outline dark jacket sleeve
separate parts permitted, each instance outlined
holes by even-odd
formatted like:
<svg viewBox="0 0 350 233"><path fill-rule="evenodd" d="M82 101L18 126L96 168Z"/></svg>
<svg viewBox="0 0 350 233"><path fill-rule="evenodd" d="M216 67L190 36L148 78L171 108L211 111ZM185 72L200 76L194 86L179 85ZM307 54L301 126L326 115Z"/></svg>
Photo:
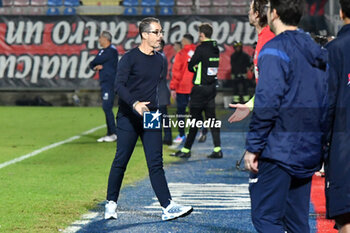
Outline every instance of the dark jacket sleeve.
<svg viewBox="0 0 350 233"><path fill-rule="evenodd" d="M103 65L109 58L110 60L110 52L109 54L108 50L101 50L94 59L94 60L90 62L90 67L92 70L95 66L99 65Z"/></svg>
<svg viewBox="0 0 350 233"><path fill-rule="evenodd" d="M130 93L127 87L127 83L131 69L132 66L131 59L129 59L128 54L127 54L123 56L118 65L117 77L116 78L115 85L116 91L120 99L124 101L126 103L132 108L133 103L137 101Z"/></svg>
<svg viewBox="0 0 350 233"><path fill-rule="evenodd" d="M247 150L254 153L258 153L262 151L266 144L267 138L273 127L279 112L282 98L287 87L285 76L288 74L288 63L284 60L277 56L271 55L266 55L259 58L259 64L258 64L260 73L259 82L256 91L253 113L247 136L246 147Z"/></svg>
<svg viewBox="0 0 350 233"><path fill-rule="evenodd" d="M327 115L328 130L329 130L327 137L327 141L329 142L331 137L332 131L331 133L334 123L335 115L338 96L338 93L340 78L338 74L341 69L341 62L339 62L339 58L342 57L341 51L337 51L337 47L330 43L326 47L328 51L329 60L329 69L328 90L328 97L329 105Z"/></svg>
<svg viewBox="0 0 350 233"><path fill-rule="evenodd" d="M201 62L202 58L201 46L198 46L195 51L191 59L188 64L188 69L190 72L194 72L195 73L197 69L195 66L199 64Z"/></svg>

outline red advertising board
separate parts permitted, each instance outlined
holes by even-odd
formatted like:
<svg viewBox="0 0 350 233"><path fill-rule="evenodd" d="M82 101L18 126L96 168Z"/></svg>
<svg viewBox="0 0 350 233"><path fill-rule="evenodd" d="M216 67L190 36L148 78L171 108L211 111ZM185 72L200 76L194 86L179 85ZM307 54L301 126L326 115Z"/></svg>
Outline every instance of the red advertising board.
<svg viewBox="0 0 350 233"><path fill-rule="evenodd" d="M98 88L98 74L89 69L89 64L100 48L98 44L98 38L101 31L106 30L110 31L113 36L112 42L117 48L121 56L126 51L136 46L141 42L138 33L138 24L142 17L113 16L49 16L45 17L35 16L0 16L0 89L27 88L94 89ZM221 51L218 79L228 79L230 75L230 56L233 51L232 43L238 39L245 45L244 49L249 55L253 54L252 44L257 40L257 34L253 27L249 25L247 17L210 16L206 17L192 16L173 16L171 17L160 17L161 23L165 33L163 38L166 43L164 51L170 64L175 54L172 44L177 41L181 41L182 36L186 33L192 34L198 43L198 25L203 22L210 22L214 27L213 39L217 40Z"/></svg>

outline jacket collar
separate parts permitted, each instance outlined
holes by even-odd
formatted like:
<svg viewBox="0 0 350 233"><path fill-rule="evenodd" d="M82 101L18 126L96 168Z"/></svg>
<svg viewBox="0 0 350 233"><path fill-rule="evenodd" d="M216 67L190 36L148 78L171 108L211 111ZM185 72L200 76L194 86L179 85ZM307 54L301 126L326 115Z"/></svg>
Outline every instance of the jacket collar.
<svg viewBox="0 0 350 233"><path fill-rule="evenodd" d="M343 26L340 31L339 31L337 36L340 36L344 34L350 33L350 24L347 24Z"/></svg>

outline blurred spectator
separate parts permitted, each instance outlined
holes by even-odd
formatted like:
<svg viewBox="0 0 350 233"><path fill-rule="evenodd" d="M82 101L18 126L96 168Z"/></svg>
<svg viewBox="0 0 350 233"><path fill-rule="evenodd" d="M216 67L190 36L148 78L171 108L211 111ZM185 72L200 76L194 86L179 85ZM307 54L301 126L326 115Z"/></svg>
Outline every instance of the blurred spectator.
<svg viewBox="0 0 350 233"><path fill-rule="evenodd" d="M103 31L99 38L99 42L102 48L99 52L95 58L90 64L90 68L94 70L99 72L99 80L101 88L102 107L105 114L107 126L107 135L98 139L97 142L112 142L117 140L116 132L116 128L115 119L113 111L114 100L115 96L115 90L114 85L117 71L118 59L118 52L116 48L111 43L112 39L112 35L107 31Z"/></svg>
<svg viewBox="0 0 350 233"><path fill-rule="evenodd" d="M172 76L173 76L172 74L172 70L175 59L176 54L182 49L182 45L181 42L176 42L173 44L173 48L175 52L175 54L170 60L169 78L167 78L171 80Z"/></svg>
<svg viewBox="0 0 350 233"><path fill-rule="evenodd" d="M161 40L160 45L156 50L161 53L163 57L164 63L163 69L161 74L161 78L159 84L158 89L159 109L163 116L168 115L167 106L168 105L170 105L170 92L169 87L168 87L166 78L167 76L168 64L167 59L164 53L163 54L163 49L165 44L164 40ZM163 140L163 144L170 145L172 144L172 136L171 127L166 127L165 129L163 126L164 135ZM169 119L168 117L162 118L166 121L166 125L170 126L169 125Z"/></svg>
<svg viewBox="0 0 350 233"><path fill-rule="evenodd" d="M330 97L330 117L331 127L329 153L325 163L326 173L326 180L327 218L335 219L337 227L340 233L349 233L350 231L350 151L349 141L350 139L350 45L350 0L340 0L340 17L343 21L344 25L337 35L337 38L330 42L326 47L329 53L330 77L329 89Z"/></svg>
<svg viewBox="0 0 350 233"><path fill-rule="evenodd" d="M234 98L234 102L237 103L241 102L242 103L248 100L248 99L244 100L243 96L248 94L247 87L248 89L247 74L248 70L251 64L251 60L249 55L243 51L242 44L241 42L237 41L235 41L233 45L234 49L234 52L231 56L231 77L233 81L232 85L233 85Z"/></svg>
<svg viewBox="0 0 350 233"><path fill-rule="evenodd" d="M195 45L193 43L193 36L190 34L185 34L181 42L183 48L176 54L175 59L172 70L172 74L173 76L170 83L171 95L173 99L176 99L178 119L178 121L184 121L185 119L186 108L188 104L190 96L191 91L193 86L192 79L193 81L193 73L188 70L188 62L191 58L194 53L195 49ZM178 144L184 141L186 137L184 127L179 127L179 135L175 138L173 142Z"/></svg>

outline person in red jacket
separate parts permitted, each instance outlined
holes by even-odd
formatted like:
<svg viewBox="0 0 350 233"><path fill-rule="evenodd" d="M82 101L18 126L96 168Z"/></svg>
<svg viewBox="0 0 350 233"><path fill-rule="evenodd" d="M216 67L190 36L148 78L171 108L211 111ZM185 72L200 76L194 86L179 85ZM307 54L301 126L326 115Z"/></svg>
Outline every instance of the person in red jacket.
<svg viewBox="0 0 350 233"><path fill-rule="evenodd" d="M176 54L174 63L172 69L172 79L170 83L171 95L176 100L177 106L177 110L178 122L186 120L184 117L187 105L188 105L189 101L190 94L193 86L192 79L193 81L193 74L187 69L189 61L194 53L196 47L193 43L193 36L189 34L185 34L181 42L183 48ZM179 135L174 139L173 143L180 143L185 141L185 131L183 127L179 127Z"/></svg>

